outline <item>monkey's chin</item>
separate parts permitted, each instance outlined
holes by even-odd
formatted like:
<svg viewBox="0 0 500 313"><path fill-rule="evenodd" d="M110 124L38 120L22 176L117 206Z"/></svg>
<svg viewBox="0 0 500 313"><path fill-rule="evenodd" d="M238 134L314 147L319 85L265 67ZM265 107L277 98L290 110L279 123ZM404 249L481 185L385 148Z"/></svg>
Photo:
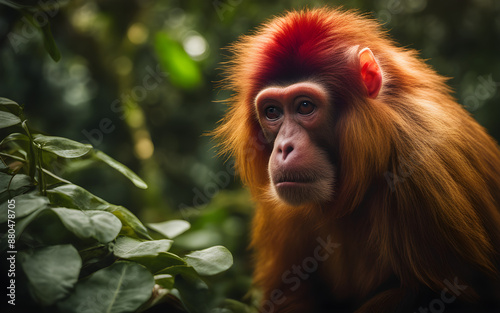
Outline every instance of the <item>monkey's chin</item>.
<svg viewBox="0 0 500 313"><path fill-rule="evenodd" d="M273 190L278 198L282 201L291 206L297 207L310 204L315 204L324 203L330 200L334 189L331 187L325 188L325 186L329 186L332 184L326 184L320 180L319 181L307 182L286 181L272 184Z"/></svg>

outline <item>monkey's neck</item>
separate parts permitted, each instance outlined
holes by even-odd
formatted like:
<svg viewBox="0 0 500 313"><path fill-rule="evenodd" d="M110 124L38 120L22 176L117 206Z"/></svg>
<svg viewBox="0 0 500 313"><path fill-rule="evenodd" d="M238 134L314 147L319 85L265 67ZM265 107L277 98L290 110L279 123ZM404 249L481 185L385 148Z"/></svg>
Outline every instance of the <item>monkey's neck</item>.
<svg viewBox="0 0 500 313"><path fill-rule="evenodd" d="M319 271L320 277L324 277L324 281L328 283L333 292L338 298L338 300L361 299L367 296L394 275L388 260L383 257L379 250L377 245L370 241L371 226L369 218L361 219L357 218L356 213L336 220L330 225L324 225L321 231L321 235L333 234L332 240L341 245L334 252L320 267Z"/></svg>

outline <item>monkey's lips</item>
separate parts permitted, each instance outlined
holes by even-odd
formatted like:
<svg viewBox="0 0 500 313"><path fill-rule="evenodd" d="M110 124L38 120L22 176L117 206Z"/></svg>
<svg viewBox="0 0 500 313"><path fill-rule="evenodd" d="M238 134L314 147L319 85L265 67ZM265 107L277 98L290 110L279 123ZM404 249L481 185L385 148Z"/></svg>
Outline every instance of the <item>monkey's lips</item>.
<svg viewBox="0 0 500 313"><path fill-rule="evenodd" d="M287 181L284 181L276 182L275 185L277 188L288 188L299 187L303 187L308 184L310 184L314 182L313 180L291 180Z"/></svg>
<svg viewBox="0 0 500 313"><path fill-rule="evenodd" d="M280 188L295 187L302 186L306 184L310 184L310 182L306 182L290 181L283 181L285 182L278 183L277 182L276 187Z"/></svg>
<svg viewBox="0 0 500 313"><path fill-rule="evenodd" d="M292 205L297 206L309 201L308 200L310 196L313 191L316 180L312 177L308 177L304 175L290 175L289 173L286 175L279 175L273 179L274 188L278 196L287 203Z"/></svg>
<svg viewBox="0 0 500 313"><path fill-rule="evenodd" d="M334 178L329 175L329 171L318 172L313 170L296 172L284 171L278 170L272 177L272 189L281 200L292 206L300 206L309 203L319 203L328 201L333 193L333 186Z"/></svg>
<svg viewBox="0 0 500 313"><path fill-rule="evenodd" d="M310 177L305 175L289 174L287 175L277 175L273 180L276 187L284 187L291 186L289 187L297 186L301 186L305 184L309 184L314 182L315 181L314 177Z"/></svg>

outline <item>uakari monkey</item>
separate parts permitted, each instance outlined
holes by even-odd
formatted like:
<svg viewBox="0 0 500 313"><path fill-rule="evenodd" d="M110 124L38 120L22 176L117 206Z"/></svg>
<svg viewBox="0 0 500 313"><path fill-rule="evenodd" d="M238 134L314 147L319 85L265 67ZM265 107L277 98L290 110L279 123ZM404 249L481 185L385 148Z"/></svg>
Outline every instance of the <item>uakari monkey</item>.
<svg viewBox="0 0 500 313"><path fill-rule="evenodd" d="M214 134L221 140L222 152L233 156L243 181L249 188L257 204L251 242L256 257L254 282L264 292L259 312L412 312L422 310L454 312L480 312L499 307L500 193L500 154L498 145L474 119L453 99L444 79L417 57L414 51L398 47L375 21L353 12L324 8L289 12L266 23L251 35L244 36L231 47L232 57L226 64L227 78L223 83L234 93L229 101L230 109Z"/></svg>

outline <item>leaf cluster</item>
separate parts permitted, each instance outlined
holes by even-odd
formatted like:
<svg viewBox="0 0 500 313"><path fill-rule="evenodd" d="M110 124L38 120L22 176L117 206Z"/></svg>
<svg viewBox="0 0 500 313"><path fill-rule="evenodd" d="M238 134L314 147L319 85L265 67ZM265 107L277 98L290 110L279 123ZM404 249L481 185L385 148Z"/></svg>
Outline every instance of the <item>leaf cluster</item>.
<svg viewBox="0 0 500 313"><path fill-rule="evenodd" d="M43 135L32 130L23 116L23 108L9 99L0 98L0 129L5 136L0 143L0 250L2 254L17 251L17 282L25 284L17 290L28 290L31 300L19 305L47 308L51 311L62 312L127 312L144 311L162 302L166 302L181 311L194 312L206 312L216 306L205 278L221 273L231 267L233 260L231 253L224 246L216 246L182 255L175 254L170 251L175 238L190 228L188 221L175 220L145 225L125 207L111 204L63 178L59 174L69 163L84 160L88 162L103 162L124 175L139 188L147 189L147 184L127 167L88 144L84 144L65 138ZM238 303L230 303L233 308L238 307Z"/></svg>

